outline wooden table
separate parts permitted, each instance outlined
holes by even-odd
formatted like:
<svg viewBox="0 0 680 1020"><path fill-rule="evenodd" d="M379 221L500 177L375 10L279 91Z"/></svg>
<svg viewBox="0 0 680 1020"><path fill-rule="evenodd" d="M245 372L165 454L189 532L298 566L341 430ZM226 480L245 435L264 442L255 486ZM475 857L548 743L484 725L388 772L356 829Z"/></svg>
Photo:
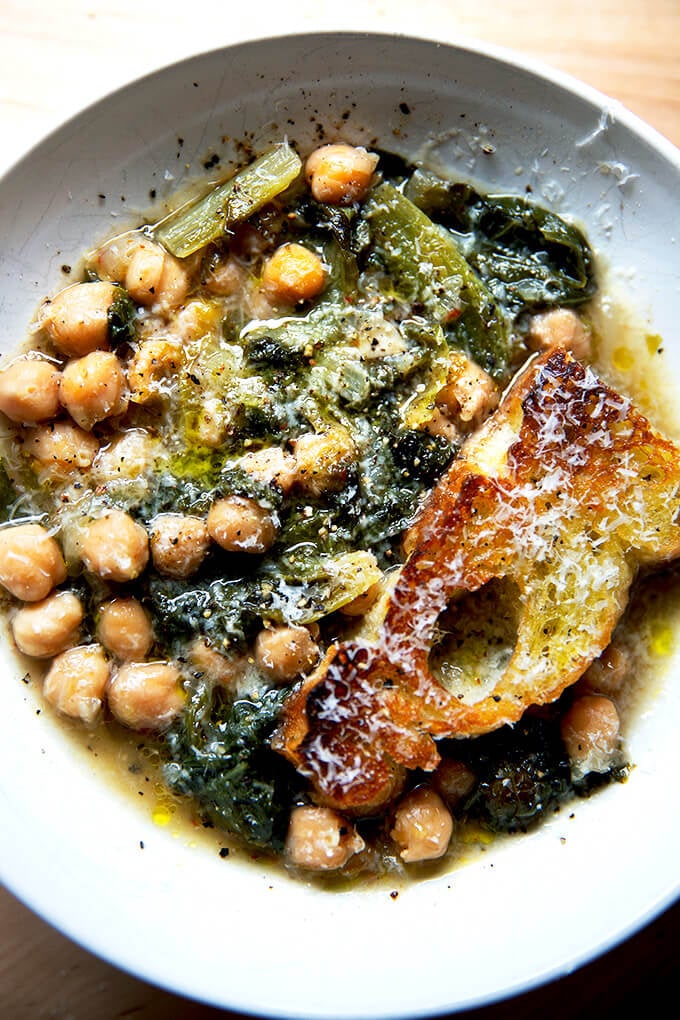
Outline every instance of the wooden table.
<svg viewBox="0 0 680 1020"><path fill-rule="evenodd" d="M252 5L204 0L203 4L177 7L165 0L117 0L116 4L63 0L57 5L44 0L0 1L0 124L2 128L1 172L45 133L83 105L135 77L190 54L260 34L269 25L272 31L309 31L326 28L395 31L448 38L476 38L519 51L570 73L619 100L680 146L680 1L674 0L594 0L579 6L558 0L476 0L468 5L448 0L342 0L342 19L315 0L298 0L294 11L264 0ZM0 890L0 1016L9 1020L111 1020L115 1018L204 1020L232 1015L160 991L96 959L42 922L7 892ZM675 906L637 935L577 973L513 1000L459 1016L490 1020L590 1017L618 1017L625 1010L661 1016L662 1003L675 1001L680 906Z"/></svg>

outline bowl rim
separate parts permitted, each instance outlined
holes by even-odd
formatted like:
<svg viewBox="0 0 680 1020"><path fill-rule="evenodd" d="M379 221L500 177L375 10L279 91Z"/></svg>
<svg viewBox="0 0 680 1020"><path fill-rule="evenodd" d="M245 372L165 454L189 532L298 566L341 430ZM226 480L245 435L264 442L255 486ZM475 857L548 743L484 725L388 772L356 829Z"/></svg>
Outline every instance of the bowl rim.
<svg viewBox="0 0 680 1020"><path fill-rule="evenodd" d="M479 56L547 82L588 103L600 114L607 113L658 153L680 173L680 148L658 130L617 100L573 75L513 49L490 43L473 36L452 36L445 33L440 37L408 31L390 33L374 30L358 31L324 29L319 31L274 32L266 35L243 38L208 49L191 53L128 80L81 107L59 121L0 172L0 189L8 175L17 171L40 149L67 129L76 128L80 120L88 117L99 106L138 88L146 82L169 72L239 48L255 48L269 41L305 40L320 43L339 39L414 42ZM675 888L671 888L625 926L597 945L597 950L587 949L575 952L541 974L529 976L508 988L478 995L474 1000L404 1013L394 1011L369 1013L366 1017L411 1020L415 1017L433 1017L443 1010L454 1013L512 999L565 977L574 970L601 957L657 919L680 899L680 877ZM177 994L214 1006L219 1005L183 985L180 974L172 985L143 969L111 959L103 937L99 946L79 935L52 905L46 907L39 894L31 885L30 878L19 866L13 875L0 877L6 889L32 911L73 942L121 971ZM263 1012L245 1002L235 1002L220 1008L240 1010L244 1015L290 1018L291 1013ZM302 1009L295 1016L306 1018L327 1016Z"/></svg>
<svg viewBox="0 0 680 1020"><path fill-rule="evenodd" d="M680 149L658 129L653 126L619 100L572 74L516 49L488 42L474 35L439 37L407 31L387 32L369 29L362 31L325 29L316 31L280 32L265 35L240 38L233 42L191 53L170 62L161 64L124 82L90 102L84 104L56 123L0 171L0 183L39 148L70 126L74 126L80 117L87 116L100 104L136 88L148 80L177 68L238 48L255 47L269 41L312 40L350 39L414 42L434 45L490 58L495 61L551 83L586 101L601 112L608 111L680 170Z"/></svg>

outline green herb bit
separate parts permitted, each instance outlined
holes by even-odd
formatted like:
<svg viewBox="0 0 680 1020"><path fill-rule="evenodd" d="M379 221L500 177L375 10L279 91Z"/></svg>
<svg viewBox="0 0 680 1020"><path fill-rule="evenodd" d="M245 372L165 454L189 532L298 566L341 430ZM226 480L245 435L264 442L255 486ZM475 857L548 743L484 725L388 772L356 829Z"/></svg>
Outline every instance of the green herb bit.
<svg viewBox="0 0 680 1020"><path fill-rule="evenodd" d="M298 176L302 166L300 158L286 142L272 148L228 180L216 186L199 200L188 202L156 225L153 232L156 240L175 256L182 258L189 256L209 243L218 239L233 225L246 219L285 190Z"/></svg>
<svg viewBox="0 0 680 1020"><path fill-rule="evenodd" d="M125 343L131 343L136 338L136 309L126 289L121 286L116 288L116 294L107 312L108 332L108 338L112 347L116 348Z"/></svg>

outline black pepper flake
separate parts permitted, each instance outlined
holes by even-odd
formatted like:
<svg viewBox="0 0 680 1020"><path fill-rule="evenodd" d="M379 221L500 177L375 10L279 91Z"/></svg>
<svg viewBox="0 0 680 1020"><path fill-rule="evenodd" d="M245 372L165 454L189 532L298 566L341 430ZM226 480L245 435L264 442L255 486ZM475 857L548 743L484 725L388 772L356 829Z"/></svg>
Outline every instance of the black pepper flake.
<svg viewBox="0 0 680 1020"><path fill-rule="evenodd" d="M230 852L229 848L224 847L219 850L219 856L224 859L228 857L230 853Z"/></svg>
<svg viewBox="0 0 680 1020"><path fill-rule="evenodd" d="M145 845L143 841L141 839L139 842L139 846L142 851L145 847Z"/></svg>
<svg viewBox="0 0 680 1020"><path fill-rule="evenodd" d="M402 114L407 115L411 114L411 110L409 106L406 102L402 102L399 104L399 108Z"/></svg>
<svg viewBox="0 0 680 1020"><path fill-rule="evenodd" d="M71 273L72 269L71 265L65 264L64 263L61 267L62 274L63 273L67 275Z"/></svg>
<svg viewBox="0 0 680 1020"><path fill-rule="evenodd" d="M149 196L152 200L156 198L157 193L155 188L153 188L149 190Z"/></svg>
<svg viewBox="0 0 680 1020"><path fill-rule="evenodd" d="M397 890L394 890L390 892L390 898L394 900L398 899L399 893Z"/></svg>

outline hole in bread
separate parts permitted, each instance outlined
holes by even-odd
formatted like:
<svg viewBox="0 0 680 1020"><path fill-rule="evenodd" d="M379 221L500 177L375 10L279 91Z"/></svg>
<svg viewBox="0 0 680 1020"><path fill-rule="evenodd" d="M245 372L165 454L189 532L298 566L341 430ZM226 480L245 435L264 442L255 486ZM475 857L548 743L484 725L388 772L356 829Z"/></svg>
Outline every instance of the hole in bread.
<svg viewBox="0 0 680 1020"><path fill-rule="evenodd" d="M452 601L438 619L435 640L429 658L429 668L439 683L450 693L466 704L473 704L493 693L513 654L517 641L521 602L518 586L507 577L492 580L475 592L467 593Z"/></svg>

